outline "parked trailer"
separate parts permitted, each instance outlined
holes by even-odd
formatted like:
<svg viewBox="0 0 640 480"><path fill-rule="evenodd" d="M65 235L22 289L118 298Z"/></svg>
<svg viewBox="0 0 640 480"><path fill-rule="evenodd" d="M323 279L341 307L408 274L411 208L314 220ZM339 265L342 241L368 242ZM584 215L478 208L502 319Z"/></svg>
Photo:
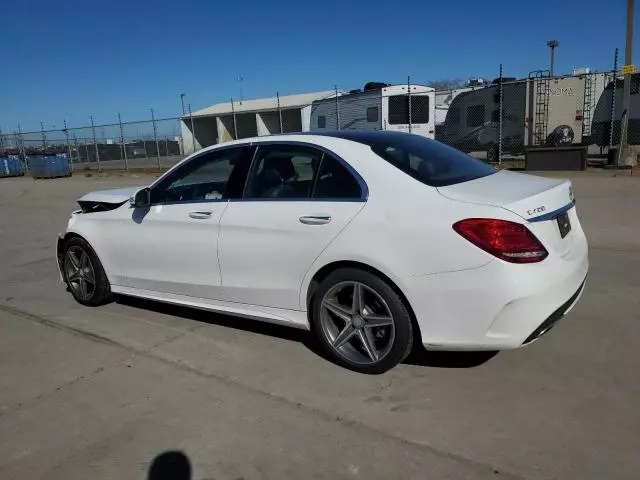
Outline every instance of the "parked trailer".
<svg viewBox="0 0 640 480"><path fill-rule="evenodd" d="M19 156L15 155L0 155L0 178L6 177L24 176L24 171L22 162Z"/></svg>
<svg viewBox="0 0 640 480"><path fill-rule="evenodd" d="M356 91L312 102L310 112L310 130L388 130L409 132L431 138L435 137L435 92L434 88L418 85L403 85L372 84L366 84L364 91Z"/></svg>
<svg viewBox="0 0 640 480"><path fill-rule="evenodd" d="M591 143L595 144L601 147L608 146L611 139L613 145L617 145L620 141L620 127L622 114L623 92L623 79L618 77L615 81L615 109L613 117L613 135L611 138L611 119L614 84L613 80L608 83L598 101L595 110L591 134ZM627 131L627 140L630 145L640 145L640 74L631 74L631 83L628 126Z"/></svg>
<svg viewBox="0 0 640 480"><path fill-rule="evenodd" d="M516 81L513 79L503 79L502 90L502 151L512 154L522 153L528 146L564 146L581 143L583 130L584 110L590 111L591 105L585 103L585 85L591 80L589 75L552 78L541 76ZM495 161L498 157L500 106L500 86L498 80L494 80L491 86L471 91L461 93L452 100L444 123L436 129L436 139L466 152L479 151L487 151L487 161Z"/></svg>
<svg viewBox="0 0 640 480"><path fill-rule="evenodd" d="M41 178L51 178L68 177L72 175L71 165L66 154L56 154L52 155L32 155L27 157L27 161L30 173L34 179Z"/></svg>

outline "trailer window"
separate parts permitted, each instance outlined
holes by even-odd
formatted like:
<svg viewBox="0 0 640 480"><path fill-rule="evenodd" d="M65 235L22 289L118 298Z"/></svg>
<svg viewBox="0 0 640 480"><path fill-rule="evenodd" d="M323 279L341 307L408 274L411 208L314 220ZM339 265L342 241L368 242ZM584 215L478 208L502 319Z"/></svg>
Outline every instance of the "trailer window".
<svg viewBox="0 0 640 480"><path fill-rule="evenodd" d="M429 97L425 95L414 95L410 96L411 100L411 118L409 118L409 95L396 95L389 97L389 124L393 125L404 124L409 124L411 119L411 124L423 124L429 122Z"/></svg>
<svg viewBox="0 0 640 480"><path fill-rule="evenodd" d="M485 110L485 105L475 105L473 106L469 106L467 109L466 125L469 127L475 127L480 126L484 124Z"/></svg>
<svg viewBox="0 0 640 480"><path fill-rule="evenodd" d="M368 107L366 113L367 122L373 123L374 122L378 122L378 107Z"/></svg>
<svg viewBox="0 0 640 480"><path fill-rule="evenodd" d="M317 120L318 124L318 128L326 128L326 116L318 116Z"/></svg>

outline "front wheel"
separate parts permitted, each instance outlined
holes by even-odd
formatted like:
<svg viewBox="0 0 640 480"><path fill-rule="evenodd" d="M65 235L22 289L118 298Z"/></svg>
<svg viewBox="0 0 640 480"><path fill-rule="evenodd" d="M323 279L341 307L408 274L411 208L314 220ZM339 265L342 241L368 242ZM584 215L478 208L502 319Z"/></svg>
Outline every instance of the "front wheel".
<svg viewBox="0 0 640 480"><path fill-rule="evenodd" d="M88 243L79 237L74 237L66 242L62 266L64 280L76 301L87 306L97 306L109 302L111 298L110 285L98 257Z"/></svg>
<svg viewBox="0 0 640 480"><path fill-rule="evenodd" d="M337 270L322 281L314 297L311 320L313 329L327 355L338 364L355 371L370 374L378 374L388 371L406 358L410 351L413 341L412 321L403 300L387 282L374 274L358 269L346 268Z"/></svg>

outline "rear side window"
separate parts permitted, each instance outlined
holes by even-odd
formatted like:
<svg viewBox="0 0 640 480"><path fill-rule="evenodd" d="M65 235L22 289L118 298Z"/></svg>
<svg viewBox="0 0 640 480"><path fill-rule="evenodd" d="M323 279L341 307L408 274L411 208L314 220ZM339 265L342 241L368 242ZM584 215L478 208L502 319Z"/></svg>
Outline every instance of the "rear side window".
<svg viewBox="0 0 640 480"><path fill-rule="evenodd" d="M402 124L421 124L429 122L429 97L425 95L397 95L389 97L389 124L393 125ZM409 97L411 100L411 112L409 112Z"/></svg>
<svg viewBox="0 0 640 480"><path fill-rule="evenodd" d="M362 196L362 191L359 183L347 168L337 160L329 155L325 154L322 159L321 166L313 191L312 197L319 199L325 198L338 199L360 199Z"/></svg>
<svg viewBox="0 0 640 480"><path fill-rule="evenodd" d="M402 171L424 184L436 187L456 184L487 176L496 172L495 169L476 159L453 148L417 135L407 134L398 134L396 135L369 139L365 141L357 140L369 145L376 154Z"/></svg>

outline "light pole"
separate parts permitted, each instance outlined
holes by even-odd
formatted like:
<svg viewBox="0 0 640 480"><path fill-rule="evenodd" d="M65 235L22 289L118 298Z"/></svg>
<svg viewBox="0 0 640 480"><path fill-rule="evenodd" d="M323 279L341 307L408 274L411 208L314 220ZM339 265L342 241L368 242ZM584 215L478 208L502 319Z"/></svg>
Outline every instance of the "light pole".
<svg viewBox="0 0 640 480"><path fill-rule="evenodd" d="M550 77L554 77L555 50L559 45L559 42L556 40L548 40L547 45L550 49Z"/></svg>
<svg viewBox="0 0 640 480"><path fill-rule="evenodd" d="M186 94L182 93L180 95L182 111L182 115L185 116L185 108L184 99L185 95Z"/></svg>
<svg viewBox="0 0 640 480"><path fill-rule="evenodd" d="M624 73L622 109L622 113L620 129L620 149L618 153L617 166L634 166L636 162L634 158L628 153L628 125L630 101L631 77L631 73ZM626 36L625 53L625 66L630 66L632 63L632 43L634 15L634 0L627 0Z"/></svg>

